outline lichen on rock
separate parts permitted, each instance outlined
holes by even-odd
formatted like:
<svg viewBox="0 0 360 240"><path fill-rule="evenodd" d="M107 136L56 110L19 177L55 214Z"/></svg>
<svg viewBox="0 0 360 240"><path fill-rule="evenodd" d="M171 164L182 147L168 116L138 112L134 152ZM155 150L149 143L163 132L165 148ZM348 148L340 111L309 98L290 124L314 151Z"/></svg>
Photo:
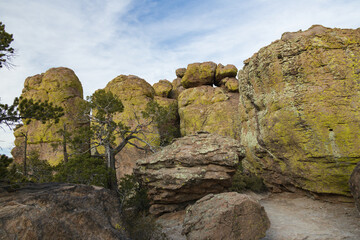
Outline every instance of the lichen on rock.
<svg viewBox="0 0 360 240"><path fill-rule="evenodd" d="M231 186L231 178L244 156L244 149L236 140L215 134L203 133L191 135L178 139L170 145L165 147L160 151L146 158L138 160L135 174L140 177L149 190L149 196L151 200L151 206L150 211L156 215L184 208L191 202L200 198L210 193L220 193L227 189Z"/></svg>
<svg viewBox="0 0 360 240"><path fill-rule="evenodd" d="M160 81L154 84L153 87L155 91L155 95L161 97L167 98L168 97L170 93L173 88L173 86L171 82L167 80L160 80Z"/></svg>
<svg viewBox="0 0 360 240"><path fill-rule="evenodd" d="M274 190L294 187L322 194L333 194L350 195L348 184L349 177L356 164L360 159L360 138L358 138L360 113L360 56L360 29L331 29L316 25L305 31L284 34L281 39L261 49L249 59L244 62L245 66L238 74L240 85L240 103L239 108L241 124L241 143L247 147L247 161L244 165L252 171L262 176L267 184Z"/></svg>
<svg viewBox="0 0 360 240"><path fill-rule="evenodd" d="M58 68L52 68L44 73L29 77L25 80L24 87L21 95L23 98L32 99L36 101L48 101L56 105L63 107L65 115L60 119L59 123L55 124L51 121L44 124L39 121L33 121L15 129L14 133L15 137L15 148L11 151L16 162L23 162L24 135L28 134L28 152L35 151L39 153L40 159L47 160L51 165L56 165L63 160L62 145L61 147L62 137L58 131L62 129L65 123L68 132L70 132L82 125L77 117L80 106L83 102L83 92L81 83L75 74L71 69L62 67Z"/></svg>
<svg viewBox="0 0 360 240"><path fill-rule="evenodd" d="M193 63L188 65L186 71L184 75L181 79L181 83L184 88L189 88L196 87L204 85L211 85L211 87L214 83L216 70L217 65L215 63L211 62L206 62L202 63Z"/></svg>
<svg viewBox="0 0 360 240"><path fill-rule="evenodd" d="M124 106L124 112L115 115L113 119L116 122L121 122L133 129L139 124L143 124L147 125L147 132L146 136L140 136L143 138L146 137L147 142L154 146L159 146L160 142L160 136L155 123L149 124L150 120L145 119L142 117L142 113L146 108L147 104L153 100L155 95L155 91L153 87L143 79L133 75L119 75L107 84L104 89L111 92L121 100ZM148 153L133 146L128 144L124 149L115 156L116 161L117 177L122 177L126 174L131 174L135 165L137 159L145 157ZM145 144L136 140L133 142L145 148ZM121 139L119 138L114 142L120 143ZM104 152L103 148L98 151Z"/></svg>
<svg viewBox="0 0 360 240"><path fill-rule="evenodd" d="M238 103L238 94L224 91L222 88L216 88L209 86L200 86L202 87L191 88L187 89L180 94L178 98L178 103L180 119L180 129L182 136L192 134L198 131L206 131L219 134L225 136L229 136L238 140L239 132L238 126L239 122L237 117Z"/></svg>

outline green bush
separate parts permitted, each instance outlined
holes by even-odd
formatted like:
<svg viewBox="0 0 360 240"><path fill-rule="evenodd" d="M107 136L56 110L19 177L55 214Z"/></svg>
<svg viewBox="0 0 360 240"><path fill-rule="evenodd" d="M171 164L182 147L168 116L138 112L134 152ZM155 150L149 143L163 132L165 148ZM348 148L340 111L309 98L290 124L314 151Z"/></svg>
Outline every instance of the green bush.
<svg viewBox="0 0 360 240"><path fill-rule="evenodd" d="M161 226L155 222L156 220L153 216L149 215L148 211L150 206L149 201L147 194L147 190L139 180L133 175L124 175L126 176L120 179L119 185L118 194L120 198L121 207L121 211L125 228L129 234L129 238L136 240L145 240L156 239L163 240L167 239L161 230Z"/></svg>
<svg viewBox="0 0 360 240"><path fill-rule="evenodd" d="M77 156L70 158L68 162L59 164L56 168L57 172L54 177L54 180L58 182L62 182L79 184L94 185L104 187L108 187L108 181L109 175L111 170L107 169L103 159L99 158L92 157L88 155L77 155Z"/></svg>
<svg viewBox="0 0 360 240"><path fill-rule="evenodd" d="M27 180L33 182L43 183L48 182L52 182L53 180L53 168L48 162L44 160L40 160L39 155L39 153L35 151L31 151L27 159L28 164L27 165L27 174L28 172Z"/></svg>
<svg viewBox="0 0 360 240"><path fill-rule="evenodd" d="M13 160L13 159L8 157L5 155L0 155L0 181L5 181L7 180L9 176L9 172L8 168L11 163Z"/></svg>
<svg viewBox="0 0 360 240"><path fill-rule="evenodd" d="M245 173L241 164L240 164L235 174L232 179L232 185L230 189L232 191L238 192L240 193L245 191L250 190L254 192L259 193L266 191L267 191L267 187L266 186L261 178L249 172Z"/></svg>

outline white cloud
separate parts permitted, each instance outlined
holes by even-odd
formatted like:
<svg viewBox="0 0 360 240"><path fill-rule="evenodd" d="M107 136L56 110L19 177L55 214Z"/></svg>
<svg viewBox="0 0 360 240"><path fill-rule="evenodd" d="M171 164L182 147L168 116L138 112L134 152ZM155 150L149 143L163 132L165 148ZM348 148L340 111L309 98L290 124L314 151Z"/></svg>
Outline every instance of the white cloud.
<svg viewBox="0 0 360 240"><path fill-rule="evenodd" d="M67 0L31 0L14 0L10 1L0 0L0 19L6 26L7 31L14 34L15 39L13 45L18 51L13 63L18 66L11 70L0 69L1 86L0 91L1 102L10 103L13 98L20 95L25 77L45 72L48 68L62 66L72 68L82 82L85 96L104 86L112 79L120 74L133 74L143 78L152 84L161 79L175 79L175 68L183 67L192 62L209 60L226 64L231 63L241 68L242 62L262 47L280 38L283 32L309 28L312 24L321 24L328 27L355 28L360 27L360 19L358 16L360 1L321 0L290 1L286 0L252 0L247 1L227 0L196 1L106 0L79 1ZM0 131L0 140L5 140L7 145L12 141L10 136ZM1 147L6 143L0 142Z"/></svg>

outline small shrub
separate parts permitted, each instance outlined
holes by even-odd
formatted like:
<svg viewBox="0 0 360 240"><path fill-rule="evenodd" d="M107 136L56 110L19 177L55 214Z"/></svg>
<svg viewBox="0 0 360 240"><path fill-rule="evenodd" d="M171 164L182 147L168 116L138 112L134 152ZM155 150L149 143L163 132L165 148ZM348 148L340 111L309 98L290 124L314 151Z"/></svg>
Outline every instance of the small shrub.
<svg viewBox="0 0 360 240"><path fill-rule="evenodd" d="M165 240L167 239L161 230L161 226L155 222L155 218L153 216L149 215L148 210L150 206L148 197L147 196L147 190L139 180L133 175L124 175L126 176L120 179L118 192L120 199L121 207L121 211L125 228L129 234L130 238L136 240L149 240L153 239L160 240Z"/></svg>
<svg viewBox="0 0 360 240"><path fill-rule="evenodd" d="M47 161L39 159L39 153L35 151L31 151L29 155L27 160L28 162L27 166L28 176L27 176L29 181L34 182L42 183L47 182L52 182L53 180L53 168Z"/></svg>
<svg viewBox="0 0 360 240"><path fill-rule="evenodd" d="M131 208L137 212L144 212L148 211L149 207L150 207L149 200L147 196L147 190L139 180L133 175L125 175L124 177L120 179L118 193L120 197L121 204L123 209L127 208Z"/></svg>
<svg viewBox="0 0 360 240"><path fill-rule="evenodd" d="M0 155L0 181L3 181L7 180L9 176L9 172L8 168L11 163L13 160L14 159L7 157L9 156L4 155Z"/></svg>
<svg viewBox="0 0 360 240"><path fill-rule="evenodd" d="M251 173L244 173L244 171L242 165L240 164L235 174L232 179L232 185L230 189L232 191L238 192L240 193L249 190L258 193L262 192L267 191L267 187L266 186L261 178Z"/></svg>
<svg viewBox="0 0 360 240"><path fill-rule="evenodd" d="M108 183L109 171L106 166L103 159L99 158L92 157L87 155L77 155L74 157L69 159L68 163L62 163L56 167L57 172L54 177L55 181L62 182L79 184L94 185L104 187L108 187Z"/></svg>

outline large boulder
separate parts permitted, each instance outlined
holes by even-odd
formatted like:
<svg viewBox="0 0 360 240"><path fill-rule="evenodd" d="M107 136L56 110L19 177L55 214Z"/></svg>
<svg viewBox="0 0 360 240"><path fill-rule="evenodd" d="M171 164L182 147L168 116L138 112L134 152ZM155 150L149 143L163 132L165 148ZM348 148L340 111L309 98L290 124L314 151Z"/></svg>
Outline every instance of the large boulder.
<svg viewBox="0 0 360 240"><path fill-rule="evenodd" d="M265 237L266 231L270 226L270 222L264 209L258 202L247 195L234 192L228 192L215 195L214 194L210 194L197 201L194 205L190 206L186 209L186 215L183 224L183 229L182 234L185 235L188 240L216 240L220 239L233 240L257 240Z"/></svg>
<svg viewBox="0 0 360 240"><path fill-rule="evenodd" d="M221 88L215 88L211 86L203 86L199 87L187 89L180 94L178 98L178 103L180 119L180 127L181 135L184 136L200 131L205 131L231 137L237 139L238 139L240 130L239 130L238 107L239 100L238 97L238 93L227 92Z"/></svg>
<svg viewBox="0 0 360 240"><path fill-rule="evenodd" d="M240 85L240 94L239 117L241 121L241 142L247 149L245 167L263 177L268 186L277 191L283 188L299 188L316 193L350 195L348 183L350 175L355 167L356 163L360 161L360 139L358 135L360 128L359 120L360 112L360 29L331 29L317 25L304 32L285 33L282 38L263 48L249 59L244 62L245 66L238 74Z"/></svg>
<svg viewBox="0 0 360 240"><path fill-rule="evenodd" d="M119 203L116 197L110 191L100 187L80 185L62 184L50 183L52 184L42 184L32 185L19 189L14 192L1 191L0 198L0 239L95 239L126 239L123 233L116 228L122 226L119 211Z"/></svg>
<svg viewBox="0 0 360 240"><path fill-rule="evenodd" d="M151 120L142 118L142 111L145 110L148 103L154 100L155 92L152 86L143 79L133 75L120 75L108 83L104 89L111 92L121 100L124 106L124 111L116 115L113 119L116 122L121 122L133 129L138 125L141 124L147 125L147 129L146 139L152 146L159 146L160 142L160 136L156 124L154 123L149 124ZM126 174L132 174L137 159L145 157L148 153L129 144L115 156L117 176L122 177ZM146 147L144 143L135 140L132 142L142 147ZM122 139L117 139L115 143L119 143ZM104 151L102 148L100 151ZM143 134L141 137L144 138Z"/></svg>
<svg viewBox="0 0 360 240"><path fill-rule="evenodd" d="M349 181L350 189L355 201L356 206L359 212L360 212L360 162L359 162L352 173Z"/></svg>
<svg viewBox="0 0 360 240"><path fill-rule="evenodd" d="M177 77L180 78L181 78L185 75L186 69L187 68L180 68L175 70L177 71L175 72Z"/></svg>
<svg viewBox="0 0 360 240"><path fill-rule="evenodd" d="M173 88L172 83L170 81L166 80L160 80L160 81L154 84L153 86L155 93L156 96L167 98L168 97L170 93Z"/></svg>
<svg viewBox="0 0 360 240"><path fill-rule="evenodd" d="M32 99L36 101L48 101L55 105L63 107L65 115L60 119L59 123L55 124L51 121L44 124L40 121L33 120L29 123L15 129L14 133L15 137L15 148L11 151L16 162L23 162L25 141L24 140L26 134L28 139L27 144L27 152L37 151L40 159L47 160L51 165L56 165L63 160L62 142L63 138L59 131L63 129L65 124L67 132L71 132L81 126L81 119L77 117L78 112L83 101L83 91L82 86L78 78L71 69L61 67L59 68L52 68L44 73L29 77L25 80L24 87L21 95L23 98Z"/></svg>
<svg viewBox="0 0 360 240"><path fill-rule="evenodd" d="M184 75L181 79L181 83L183 87L188 88L190 88L205 85L212 85L214 84L216 69L217 65L215 63L211 62L205 62L203 63L193 63L188 65L186 71Z"/></svg>
<svg viewBox="0 0 360 240"><path fill-rule="evenodd" d="M137 161L137 168L134 173L139 176L149 189L149 196L151 200L151 206L150 211L154 214L160 214L184 208L190 203L210 193L218 193L222 192L231 186L231 179L244 155L244 149L236 140L218 135L206 133L199 133L199 134L187 136L179 139L159 152L146 158Z"/></svg>
<svg viewBox="0 0 360 240"><path fill-rule="evenodd" d="M225 66L221 64L218 64L216 69L215 80L214 84L217 86L221 86L222 84L221 80L228 77L229 78L234 78L237 76L238 70L235 65L229 64Z"/></svg>

